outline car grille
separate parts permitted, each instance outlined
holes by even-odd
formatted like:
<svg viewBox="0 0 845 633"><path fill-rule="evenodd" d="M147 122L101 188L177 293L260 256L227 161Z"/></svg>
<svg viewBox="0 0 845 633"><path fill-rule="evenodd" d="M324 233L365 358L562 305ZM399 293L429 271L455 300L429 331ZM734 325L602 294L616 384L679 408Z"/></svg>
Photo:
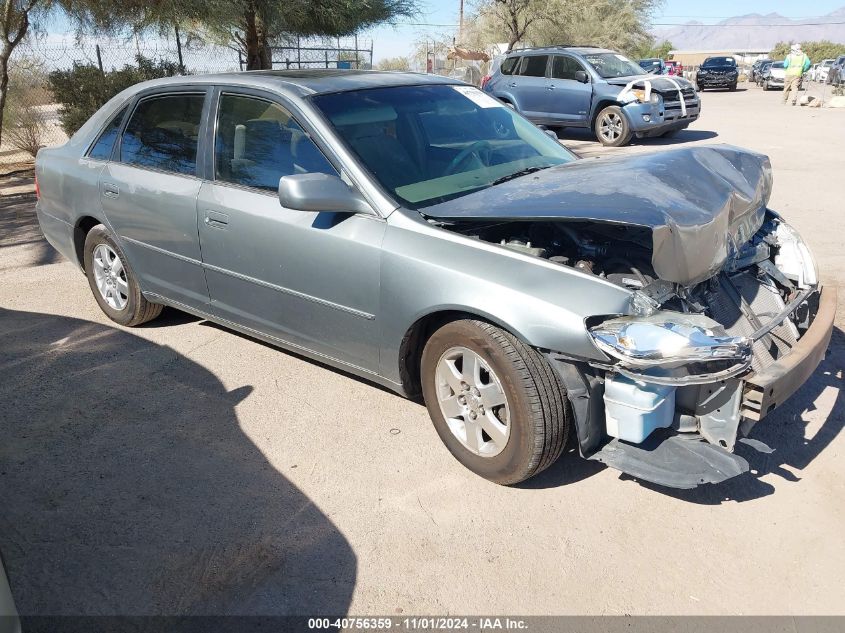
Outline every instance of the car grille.
<svg viewBox="0 0 845 633"><path fill-rule="evenodd" d="M677 90L666 90L657 92L665 99L663 104L664 108L665 118L670 120L681 117L682 109ZM690 87L681 89L687 110L687 116L697 114L698 105L696 101L696 94L693 88Z"/></svg>
<svg viewBox="0 0 845 633"><path fill-rule="evenodd" d="M718 279L717 288L706 295L706 299L712 318L722 325L730 335L750 337L754 332L784 310L786 305L776 288L747 272L741 272L730 277L723 275ZM793 322L787 318L768 334L753 343L752 369L757 372L761 371L789 352L798 341L798 331Z"/></svg>

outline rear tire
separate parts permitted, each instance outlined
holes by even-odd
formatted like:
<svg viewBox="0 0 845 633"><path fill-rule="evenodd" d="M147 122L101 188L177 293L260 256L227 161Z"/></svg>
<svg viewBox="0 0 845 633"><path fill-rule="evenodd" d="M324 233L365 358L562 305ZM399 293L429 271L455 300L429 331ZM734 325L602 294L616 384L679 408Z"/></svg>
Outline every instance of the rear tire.
<svg viewBox="0 0 845 633"><path fill-rule="evenodd" d="M104 225L100 224L93 227L86 236L84 247L84 266L89 285L96 301L105 314L116 323L129 327L136 326L156 318L161 312L164 306L147 301L141 293L137 279L124 253Z"/></svg>
<svg viewBox="0 0 845 633"><path fill-rule="evenodd" d="M618 147L628 144L633 136L629 123L622 110L619 106L608 106L601 110L596 118L594 125L594 133L603 146Z"/></svg>
<svg viewBox="0 0 845 633"><path fill-rule="evenodd" d="M425 345L421 361L422 390L426 405L438 435L455 458L470 470L484 478L502 485L516 484L538 473L554 463L564 449L570 428L570 414L565 389L557 374L541 354L504 330L483 321L466 319L450 322L434 332Z"/></svg>

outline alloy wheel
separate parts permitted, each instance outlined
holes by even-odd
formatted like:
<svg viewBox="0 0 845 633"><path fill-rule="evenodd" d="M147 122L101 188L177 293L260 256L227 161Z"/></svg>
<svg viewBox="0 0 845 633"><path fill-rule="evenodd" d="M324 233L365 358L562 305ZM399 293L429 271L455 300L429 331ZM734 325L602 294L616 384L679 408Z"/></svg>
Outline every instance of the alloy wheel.
<svg viewBox="0 0 845 633"><path fill-rule="evenodd" d="M623 122L620 116L614 112L609 112L602 115L599 124L600 135L608 141L616 141L622 136L624 128Z"/></svg>
<svg viewBox="0 0 845 633"><path fill-rule="evenodd" d="M94 277L97 288L105 302L112 308L119 311L123 310L128 302L129 290L125 267L116 252L107 244L101 243L94 248L92 258Z"/></svg>
<svg viewBox="0 0 845 633"><path fill-rule="evenodd" d="M438 404L451 432L467 450L483 457L492 457L504 450L510 435L510 407L500 379L485 361L476 353L466 347L454 347L447 350L438 361L435 374Z"/></svg>

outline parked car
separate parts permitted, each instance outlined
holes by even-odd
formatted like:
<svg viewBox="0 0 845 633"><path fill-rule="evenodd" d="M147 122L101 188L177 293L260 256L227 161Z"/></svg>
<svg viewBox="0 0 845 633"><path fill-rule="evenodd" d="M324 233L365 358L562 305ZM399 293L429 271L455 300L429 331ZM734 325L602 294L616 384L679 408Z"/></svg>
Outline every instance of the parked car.
<svg viewBox="0 0 845 633"><path fill-rule="evenodd" d="M767 59L761 59L754 62L749 73L748 77L749 81L756 83L759 80L761 72L764 66L771 64L773 60Z"/></svg>
<svg viewBox="0 0 845 633"><path fill-rule="evenodd" d="M785 81L785 73L784 62L775 62L767 67L762 76L762 86L764 90L769 90L778 88L783 89Z"/></svg>
<svg viewBox="0 0 845 633"><path fill-rule="evenodd" d="M94 298L106 315L121 326L136 326L155 318L166 304L357 375L407 396L422 394L437 433L454 456L473 472L503 485L522 481L551 465L563 451L572 426L581 455L660 484L682 488L720 481L749 469L747 461L731 452L738 437L778 406L810 376L823 356L834 324L835 286L821 287L811 253L793 228L767 207L772 181L768 158L724 145L583 161L513 110L481 91L456 80L432 75L305 69L172 77L138 84L110 100L64 145L37 153L37 216L46 239L86 274ZM345 433L368 433L365 423ZM313 424L334 424L316 414Z"/></svg>
<svg viewBox="0 0 845 633"><path fill-rule="evenodd" d="M838 86L845 83L845 55L840 55L830 66L827 77L827 83Z"/></svg>
<svg viewBox="0 0 845 633"><path fill-rule="evenodd" d="M680 62L673 60L669 60L665 62L667 71L666 74L674 76L683 76L683 66Z"/></svg>
<svg viewBox="0 0 845 633"><path fill-rule="evenodd" d="M638 65L648 74L660 75L669 74L667 67L663 60L659 58L650 58L638 60Z"/></svg>
<svg viewBox="0 0 845 633"><path fill-rule="evenodd" d="M834 59L824 59L815 66L815 71L812 77L813 80L819 82L826 83L828 79L828 75L831 67L835 61Z"/></svg>
<svg viewBox="0 0 845 633"><path fill-rule="evenodd" d="M758 70L755 76L755 81L759 87L763 87L764 77L769 70L774 61L765 61Z"/></svg>
<svg viewBox="0 0 845 633"><path fill-rule="evenodd" d="M484 85L484 90L516 109L532 121L552 128L575 127L592 129L602 144L612 146L626 145L633 137L639 138L672 134L687 127L699 117L700 100L693 86L686 79L658 77L643 74L642 68L624 56L609 50L593 47L570 47L556 46L514 51L508 55L499 68Z"/></svg>
<svg viewBox="0 0 845 633"><path fill-rule="evenodd" d="M710 88L726 88L732 91L736 90L739 73L735 58L728 56L707 57L696 73L696 88L701 91Z"/></svg>

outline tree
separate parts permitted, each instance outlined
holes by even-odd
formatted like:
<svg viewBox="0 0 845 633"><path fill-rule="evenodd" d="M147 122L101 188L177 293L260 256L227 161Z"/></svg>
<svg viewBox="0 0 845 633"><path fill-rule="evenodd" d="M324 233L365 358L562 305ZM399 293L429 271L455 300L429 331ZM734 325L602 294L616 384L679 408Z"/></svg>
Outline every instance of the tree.
<svg viewBox="0 0 845 633"><path fill-rule="evenodd" d="M195 29L241 52L245 58L247 70L272 69L272 46L280 37L293 35L306 36L316 35L333 36L347 35L379 23L394 21L400 17L413 15L415 11L412 0L152 0L125 0L115 7L110 1L105 9L102 4L86 8L84 22L101 29L114 28L116 17L118 26L128 24L141 28L155 27L168 30L180 25L184 30Z"/></svg>
<svg viewBox="0 0 845 633"><path fill-rule="evenodd" d="M126 65L122 68L103 73L96 65L75 63L70 70L56 70L49 73L48 83L56 101L62 105L60 115L62 127L69 137L103 105L112 97L126 88L143 81L178 74L182 69L175 62L161 61L156 62L139 55L136 59L136 65Z"/></svg>
<svg viewBox="0 0 845 633"><path fill-rule="evenodd" d="M815 63L820 62L825 59L834 59L841 55L845 54L845 44L840 44L825 40L819 41L809 41L801 42L801 46L804 53ZM778 42L774 47L770 53L770 58L777 60L784 59L789 53L791 44L787 42Z"/></svg>
<svg viewBox="0 0 845 633"><path fill-rule="evenodd" d="M489 0L484 9L494 22L499 23L507 41L507 47L506 52L511 52L516 44L525 39L529 28L542 16L541 3L536 0Z"/></svg>
<svg viewBox="0 0 845 633"><path fill-rule="evenodd" d="M8 95L9 77L9 60L16 47L22 42L29 31L32 22L37 16L40 11L46 9L45 0L3 0L3 12L0 16L0 35L2 39L0 51L0 142L2 142L3 116Z"/></svg>
<svg viewBox="0 0 845 633"><path fill-rule="evenodd" d="M379 61L376 67L380 70L389 71L410 71L410 61L408 57L394 57L392 58L386 58Z"/></svg>
<svg viewBox="0 0 845 633"><path fill-rule="evenodd" d="M657 8L662 5L662 0L482 0L475 15L469 19L469 33L463 38L471 41L478 39L473 30L484 32L484 39L497 38L493 41L508 42L508 50L512 50L516 42L537 46L557 44L591 44L628 52L653 46L653 39L648 30L651 18ZM478 47L478 42L472 42Z"/></svg>

